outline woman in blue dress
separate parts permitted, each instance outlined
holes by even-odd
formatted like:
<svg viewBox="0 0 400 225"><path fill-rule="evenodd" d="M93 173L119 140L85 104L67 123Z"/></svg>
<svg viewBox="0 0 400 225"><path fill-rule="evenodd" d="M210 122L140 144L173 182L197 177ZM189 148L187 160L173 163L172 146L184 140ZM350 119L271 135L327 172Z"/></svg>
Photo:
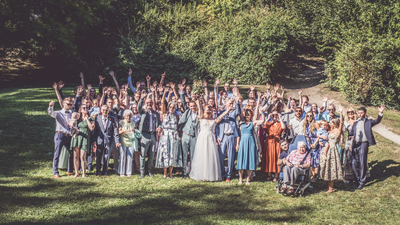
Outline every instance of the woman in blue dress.
<svg viewBox="0 0 400 225"><path fill-rule="evenodd" d="M238 154L237 159L237 168L236 168L239 172L239 180L238 184L243 184L243 173L246 169L247 178L246 185L250 185L250 181L252 176L252 172L256 170L257 164L257 148L253 133L254 131L254 126L262 125L265 120L259 120L255 120L256 118L252 110L250 109L246 109L244 115L244 121L241 122L240 126L241 134L240 138ZM258 105L255 109L258 110Z"/></svg>

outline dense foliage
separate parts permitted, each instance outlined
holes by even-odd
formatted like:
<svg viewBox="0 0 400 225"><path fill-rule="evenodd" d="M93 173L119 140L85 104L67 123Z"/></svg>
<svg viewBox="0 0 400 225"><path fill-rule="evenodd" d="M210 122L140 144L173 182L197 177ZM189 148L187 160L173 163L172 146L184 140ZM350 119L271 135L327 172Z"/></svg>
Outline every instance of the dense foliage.
<svg viewBox="0 0 400 225"><path fill-rule="evenodd" d="M285 67L285 63L291 56L312 52L318 52L327 59L326 71L328 84L334 89L341 90L351 101L366 104L377 104L384 102L393 107L400 108L400 58L399 30L400 26L400 6L396 0L369 1L365 0L309 0L305 1L275 0L147 0L128 1L108 0L81 0L61 1L39 0L35 1L23 0L5 0L0 3L1 16L5 22L0 29L1 50L2 58L6 52L12 52L21 57L32 58L45 69L44 74L58 75L73 74L83 71L89 80L110 69L121 75L118 80L124 80L127 68L133 69L137 79L143 79L147 74L159 76L165 69L171 79L181 78L214 80L218 76L224 81L235 77L243 84L256 83L260 84L275 79Z"/></svg>

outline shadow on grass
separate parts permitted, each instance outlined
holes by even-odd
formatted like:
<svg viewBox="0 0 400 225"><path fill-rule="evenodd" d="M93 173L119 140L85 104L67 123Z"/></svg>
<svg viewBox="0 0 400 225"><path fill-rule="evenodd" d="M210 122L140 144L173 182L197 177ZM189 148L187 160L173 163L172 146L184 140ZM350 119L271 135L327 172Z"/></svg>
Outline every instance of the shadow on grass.
<svg viewBox="0 0 400 225"><path fill-rule="evenodd" d="M75 180L65 183L50 179L29 179L29 180L35 184L28 187L5 187L0 185L2 203L0 208L3 213L20 208L43 208L51 206L56 202L61 206L88 203L81 211L77 213L59 210L59 212L45 219L40 218L33 222L44 224L65 223L76 223L80 222L93 224L114 223L122 223L126 222L138 224L164 224L189 222L191 224L213 224L216 219L221 223L229 223L229 221L242 221L246 223L271 221L269 222L299 221L307 217L306 213L312 208L305 206L293 206L288 210L276 207L275 202L270 203L251 197L251 190L242 186L231 186L227 189L205 183L198 183L194 184L182 183L178 189L171 189L159 187L151 191L143 190L116 191L94 191L94 186L100 184L92 182L86 182ZM18 217L10 219L9 223L32 223ZM120 201L121 205L111 205L107 203L116 199ZM52 197L42 196L53 191ZM261 210L259 206L265 206Z"/></svg>
<svg viewBox="0 0 400 225"><path fill-rule="evenodd" d="M376 160L369 163L371 165L373 165L370 171L371 175L371 178L374 179L372 182L368 182L366 186L370 186L375 184L376 183L381 182L387 179L392 176L399 177L400 175L400 163L397 162L393 160L389 160L379 161Z"/></svg>

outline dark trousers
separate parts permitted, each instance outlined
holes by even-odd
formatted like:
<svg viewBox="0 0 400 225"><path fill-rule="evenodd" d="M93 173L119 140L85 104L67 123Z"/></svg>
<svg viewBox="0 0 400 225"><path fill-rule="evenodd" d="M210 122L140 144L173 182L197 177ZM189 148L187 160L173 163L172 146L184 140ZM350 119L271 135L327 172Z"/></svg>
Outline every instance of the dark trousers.
<svg viewBox="0 0 400 225"><path fill-rule="evenodd" d="M93 161L93 151L94 141L91 145L90 149L87 155L88 159L87 160L87 169L90 171L94 170L93 169L93 165L92 167Z"/></svg>
<svg viewBox="0 0 400 225"><path fill-rule="evenodd" d="M364 185L366 184L366 180L368 168L367 158L368 152L368 142L363 142L355 145L353 150L352 153L352 167L356 178L358 183Z"/></svg>
<svg viewBox="0 0 400 225"><path fill-rule="evenodd" d="M97 146L96 155L96 173L97 175L101 173L102 174L104 175L107 174L109 161L111 154L111 148L103 143L103 144ZM103 160L103 170L101 171L102 160ZM104 159L103 157L104 154Z"/></svg>
<svg viewBox="0 0 400 225"><path fill-rule="evenodd" d="M69 152L70 153L68 167L68 172L73 172L73 153L74 152L70 151L71 137L60 133L55 133L54 139L55 147L54 155L53 160L53 175L58 175L59 173L58 169L59 159L60 154L63 146L67 147L66 148Z"/></svg>

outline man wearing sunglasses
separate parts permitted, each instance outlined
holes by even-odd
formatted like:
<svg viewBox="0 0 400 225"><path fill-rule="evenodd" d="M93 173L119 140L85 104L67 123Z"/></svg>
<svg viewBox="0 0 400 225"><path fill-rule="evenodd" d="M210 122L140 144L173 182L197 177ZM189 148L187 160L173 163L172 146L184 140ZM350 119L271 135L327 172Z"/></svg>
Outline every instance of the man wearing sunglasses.
<svg viewBox="0 0 400 225"><path fill-rule="evenodd" d="M55 147L54 155L53 160L53 177L57 179L60 178L58 169L59 159L60 153L64 145L69 152L71 140L71 132L68 124L71 118L71 112L68 110L71 110L73 105L70 98L65 98L63 101L63 109L58 111L53 110L54 105L54 101L49 102L48 114L56 120L56 132L54 137ZM73 155L71 151L70 153L68 171L67 175L74 174L72 169L73 163Z"/></svg>
<svg viewBox="0 0 400 225"><path fill-rule="evenodd" d="M303 112L304 111L300 108L302 107L296 107L295 110L295 118L294 118L290 120L288 128L293 130L294 136L301 135L303 134L303 128L302 124L303 124L301 116L302 116Z"/></svg>
<svg viewBox="0 0 400 225"><path fill-rule="evenodd" d="M339 118L340 120L340 116L339 116L335 114L336 110L335 106L334 104L330 104L328 107L327 112L321 113L319 115L319 120L325 119L323 120L325 120L329 123L333 118Z"/></svg>

